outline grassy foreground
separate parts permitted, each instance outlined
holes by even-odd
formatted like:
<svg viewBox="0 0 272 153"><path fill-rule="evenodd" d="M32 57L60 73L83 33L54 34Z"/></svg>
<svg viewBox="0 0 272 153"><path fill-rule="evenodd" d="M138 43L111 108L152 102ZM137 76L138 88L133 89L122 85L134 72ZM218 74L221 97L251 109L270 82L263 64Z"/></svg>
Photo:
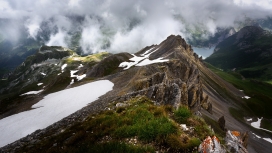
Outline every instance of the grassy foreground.
<svg viewBox="0 0 272 153"><path fill-rule="evenodd" d="M119 153L126 152L153 152L157 151L178 152L194 152L201 142L206 136L215 134L210 129L203 119L193 115L186 107L181 107L175 111L172 106L155 106L152 101L145 97L137 97L123 103L124 107L115 107L115 103L113 103L109 110L101 112L97 115L91 115L86 120L64 130L61 133L48 138L31 147L25 147L20 151L27 152L35 152L39 151L54 152L113 152ZM180 124L186 124L187 128L192 127L187 130L183 130Z"/></svg>

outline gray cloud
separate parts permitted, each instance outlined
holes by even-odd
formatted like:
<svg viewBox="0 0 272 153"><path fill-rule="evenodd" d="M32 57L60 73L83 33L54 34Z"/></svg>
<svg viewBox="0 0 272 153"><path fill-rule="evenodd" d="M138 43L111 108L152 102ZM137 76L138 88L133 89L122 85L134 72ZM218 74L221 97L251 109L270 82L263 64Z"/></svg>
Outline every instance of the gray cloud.
<svg viewBox="0 0 272 153"><path fill-rule="evenodd" d="M98 52L102 50L107 50L113 52L124 52L122 51L134 52L145 46L158 43L166 38L169 34L179 34L186 38L190 38L191 32L187 29L193 29L200 28L214 34L218 27L225 27L236 26L237 21L242 21L245 17L258 18L264 18L272 15L272 4L267 1L263 0L256 2L252 0L192 0L188 1L182 0L86 0L41 0L37 1L29 0L20 1L16 0L0 0L0 19L9 19L11 26L2 24L0 26L5 29L0 32L4 37L14 40L20 35L20 30L22 27L26 29L29 37L36 38L44 29L41 28L42 23L47 23L50 33L49 39L45 42L49 45L58 45L69 46L69 41L72 37L68 35L78 30L82 33L79 42L85 52Z"/></svg>

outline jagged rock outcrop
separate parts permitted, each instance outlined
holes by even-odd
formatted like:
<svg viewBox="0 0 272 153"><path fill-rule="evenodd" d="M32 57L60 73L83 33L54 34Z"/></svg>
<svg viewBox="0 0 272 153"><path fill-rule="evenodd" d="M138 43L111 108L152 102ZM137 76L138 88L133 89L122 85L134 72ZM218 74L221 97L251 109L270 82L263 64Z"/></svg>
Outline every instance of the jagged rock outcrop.
<svg viewBox="0 0 272 153"><path fill-rule="evenodd" d="M248 141L244 139L244 141L243 140L242 138L241 140L241 136L240 132L236 131L227 131L225 139L226 143L227 146L229 151L231 152L240 153L248 153L247 149L246 149L243 144L245 140L246 141Z"/></svg>
<svg viewBox="0 0 272 153"><path fill-rule="evenodd" d="M219 139L215 136L211 137L209 136L204 140L203 141L199 146L198 151L198 152L203 153L225 153L226 151L221 145Z"/></svg>
<svg viewBox="0 0 272 153"><path fill-rule="evenodd" d="M181 105L189 106L193 111L197 111L201 108L201 103L206 103L209 105L204 109L211 109L211 104L208 103L208 96L203 97L202 84L200 77L200 73L196 63L200 63L198 56L193 51L190 45L186 44L185 40L178 36L171 35L164 41L158 45L152 45L141 50L133 55L141 57L145 54L150 53L149 60L153 60L162 58L165 59L169 59L169 61L160 63L145 65L147 66L137 66L137 65L126 70L121 70L112 76L107 76L115 85L117 95L121 95L114 100L124 100L139 95L145 95L160 105L171 105L177 108ZM98 63L93 69L88 72L89 76L96 76L94 72L101 67ZM109 61L109 58L114 59L119 59L122 54L118 54L104 59L104 61ZM128 55L124 56L128 58Z"/></svg>
<svg viewBox="0 0 272 153"><path fill-rule="evenodd" d="M223 116L219 118L218 121L219 127L223 130L225 130L225 120L224 116Z"/></svg>

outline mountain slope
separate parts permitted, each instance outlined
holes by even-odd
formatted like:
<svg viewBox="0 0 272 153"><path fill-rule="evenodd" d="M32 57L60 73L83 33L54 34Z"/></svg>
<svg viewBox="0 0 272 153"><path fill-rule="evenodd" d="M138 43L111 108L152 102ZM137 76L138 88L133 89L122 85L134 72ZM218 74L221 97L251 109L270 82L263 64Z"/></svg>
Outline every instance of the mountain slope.
<svg viewBox="0 0 272 153"><path fill-rule="evenodd" d="M73 87L99 80L108 80L115 84L113 89L98 99L80 110L45 129L38 130L32 134L0 149L4 152L10 151L21 152L42 152L48 149L48 152L83 151L85 149L102 148L109 144L106 148L122 145L120 141L127 146L133 140L140 148L144 146L147 151L151 147L157 150L168 151L184 152L185 151L191 152L206 136L213 134L206 124L200 116L193 116L187 108L196 114L203 114L203 117L224 137L224 132L215 121L223 115L225 116L227 129L238 130L242 133L252 129L252 128L234 119L228 111L229 107L240 108L243 101L242 99L243 93L208 69L202 61L193 51L191 47L179 36L170 35L166 40L159 44L146 47L134 54L124 53L102 56L96 60L89 60L85 61L88 57L71 56L62 60L58 65L55 77L51 77L51 82L58 83L60 78L66 78L68 83L63 85L60 89ZM54 88L49 86L38 96L42 96ZM256 142L255 146L249 144L250 152L262 144ZM270 149L269 145L265 142L264 152ZM190 130L186 131L187 126L193 126L195 130ZM86 75L85 79L80 80L78 76ZM67 68L60 69L67 63ZM181 124L186 124L184 131ZM95 59L96 55L92 55L90 58ZM70 84L74 78L76 81L72 84ZM131 116L129 119L125 116ZM249 140L253 139L252 135ZM61 73L58 77L57 73ZM143 131L138 129L146 129Z"/></svg>
<svg viewBox="0 0 272 153"><path fill-rule="evenodd" d="M260 28L260 27L249 26L243 28L238 32L217 45L213 54L209 57L204 60L208 62L215 66L225 70L228 69L235 69L239 71L244 77L249 78L259 78L266 81L272 79L272 73L271 69L272 59L272 54L271 50L272 46L272 34Z"/></svg>

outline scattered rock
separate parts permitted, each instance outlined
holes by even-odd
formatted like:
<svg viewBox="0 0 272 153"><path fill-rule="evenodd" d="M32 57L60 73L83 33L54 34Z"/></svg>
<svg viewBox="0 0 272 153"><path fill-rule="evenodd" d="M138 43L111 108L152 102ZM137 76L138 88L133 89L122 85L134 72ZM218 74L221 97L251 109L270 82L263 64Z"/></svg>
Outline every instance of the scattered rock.
<svg viewBox="0 0 272 153"><path fill-rule="evenodd" d="M248 137L249 139L248 131L247 131L242 135L242 139L241 137L243 143L242 143L245 148L247 147L248 143Z"/></svg>
<svg viewBox="0 0 272 153"><path fill-rule="evenodd" d="M213 136L212 139L209 135L200 145L198 149L199 152L202 153L225 153L226 151L223 147L222 148L219 140L216 136Z"/></svg>
<svg viewBox="0 0 272 153"><path fill-rule="evenodd" d="M117 108L122 107L127 107L128 105L124 103L117 103L116 106Z"/></svg>
<svg viewBox="0 0 272 153"><path fill-rule="evenodd" d="M225 128L225 121L224 116L223 116L219 118L218 123L220 127L224 132Z"/></svg>
<svg viewBox="0 0 272 153"><path fill-rule="evenodd" d="M228 130L226 134L225 140L229 151L231 152L240 153L248 153L247 149L243 146L243 142L240 137L240 132L236 131L230 131Z"/></svg>

